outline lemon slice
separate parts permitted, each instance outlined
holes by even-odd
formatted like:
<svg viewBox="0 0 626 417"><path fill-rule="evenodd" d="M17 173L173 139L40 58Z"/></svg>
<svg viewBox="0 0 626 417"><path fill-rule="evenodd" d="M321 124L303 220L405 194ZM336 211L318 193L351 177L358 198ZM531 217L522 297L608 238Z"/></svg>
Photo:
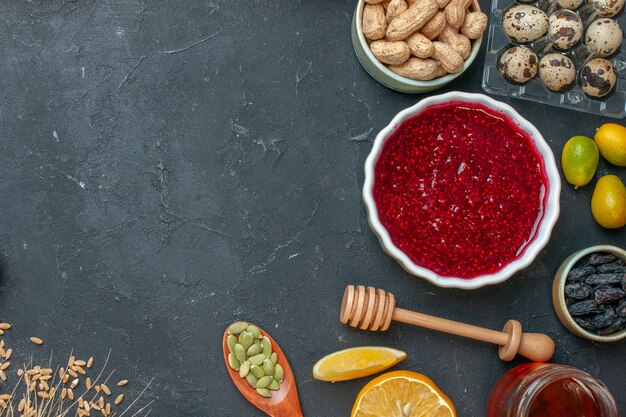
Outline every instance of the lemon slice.
<svg viewBox="0 0 626 417"><path fill-rule="evenodd" d="M363 377L375 374L391 367L395 365L406 358L406 353L396 349L385 347L365 346L347 349L335 352L324 357L317 362L313 368L313 377L318 380L333 382L349 380Z"/></svg>
<svg viewBox="0 0 626 417"><path fill-rule="evenodd" d="M373 380L364 387L358 395L351 413L351 417L456 417L455 408L447 396L439 390L432 380L421 374L408 371L398 371L384 374Z"/></svg>

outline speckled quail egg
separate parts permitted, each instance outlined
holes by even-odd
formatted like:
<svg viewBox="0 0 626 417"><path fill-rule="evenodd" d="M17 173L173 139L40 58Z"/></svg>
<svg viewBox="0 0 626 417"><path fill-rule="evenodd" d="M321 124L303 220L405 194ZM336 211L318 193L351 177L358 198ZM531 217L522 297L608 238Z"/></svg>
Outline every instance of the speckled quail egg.
<svg viewBox="0 0 626 417"><path fill-rule="evenodd" d="M624 0L589 0L589 5L598 12L598 15L605 18L612 17L619 13L624 6Z"/></svg>
<svg viewBox="0 0 626 417"><path fill-rule="evenodd" d="M514 46L503 53L499 60L498 68L500 72L505 78L511 82L521 84L526 83L531 80L536 76L538 69L538 58L534 51L527 47L523 46Z"/></svg>
<svg viewBox="0 0 626 417"><path fill-rule="evenodd" d="M563 91L572 85L576 78L576 71L575 66L572 60L566 56L558 53L551 53L542 57L539 63L539 76L544 85L551 91Z"/></svg>
<svg viewBox="0 0 626 417"><path fill-rule="evenodd" d="M563 9L574 10L578 8L583 2L583 0L557 0L556 2L559 8Z"/></svg>
<svg viewBox="0 0 626 417"><path fill-rule="evenodd" d="M613 54L620 49L623 37L623 33L619 25L615 20L607 18L601 18L592 22L587 28L584 42L588 45L595 45L597 48L596 55L605 58Z"/></svg>
<svg viewBox="0 0 626 417"><path fill-rule="evenodd" d="M524 43L533 41L543 36L548 31L549 25L548 17L543 11L536 7L529 5L517 5L508 9L504 14L502 20L502 27L506 34L515 42Z"/></svg>
<svg viewBox="0 0 626 417"><path fill-rule="evenodd" d="M583 23L579 15L572 11L563 9L555 11L549 18L549 24L548 37L549 41L553 43L556 49L562 50L566 50L572 47L581 39L584 28Z"/></svg>
<svg viewBox="0 0 626 417"><path fill-rule="evenodd" d="M608 60L601 58L596 58L585 64L580 73L580 85L584 93L592 97L600 98L606 96L612 91L616 84L617 76L615 69L612 64Z"/></svg>

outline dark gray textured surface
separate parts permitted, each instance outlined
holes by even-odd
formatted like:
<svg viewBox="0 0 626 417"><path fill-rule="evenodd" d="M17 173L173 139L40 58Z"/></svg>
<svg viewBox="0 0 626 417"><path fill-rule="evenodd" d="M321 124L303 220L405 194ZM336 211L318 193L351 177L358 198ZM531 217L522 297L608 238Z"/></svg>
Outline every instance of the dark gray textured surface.
<svg viewBox="0 0 626 417"><path fill-rule="evenodd" d="M397 324L387 334L370 334L342 326L337 319L341 293L347 283L373 284L394 292L403 307L497 328L509 318L519 318L528 330L549 332L557 342L555 361L573 364L602 379L613 392L623 412L626 408L624 381L626 343L604 346L576 338L559 324L550 303L551 276L562 259L576 249L599 243L625 245L626 232L602 230L590 217L591 185L577 192L564 184L561 216L550 243L534 264L504 284L469 292L441 289L408 275L383 252L367 224L360 196L363 164L375 135L397 112L421 98L392 92L373 81L359 65L350 45L350 20L356 1L243 1L239 0L169 1L4 1L0 6L0 192L0 317L16 325L8 338L16 349L16 361L35 355L64 357L72 348L81 355L104 355L112 347L112 365L134 382L129 389L136 394L141 384L156 378L144 398L155 401L151 416L258 416L263 415L243 400L229 381L220 354L220 340L224 327L235 319L249 319L269 330L288 354L296 374L304 413L308 416L346 416L365 380L330 385L312 380L311 367L318 358L334 350L362 344L383 344L407 350L408 358L401 367L429 374L456 404L460 416L481 416L492 384L512 365L499 362L495 347ZM557 155L569 135L588 134L606 119L515 100L507 100L542 131ZM470 70L444 90L480 91L482 54ZM597 176L610 171L626 178L624 171L602 162ZM25 341L33 334L47 342L37 350Z"/></svg>

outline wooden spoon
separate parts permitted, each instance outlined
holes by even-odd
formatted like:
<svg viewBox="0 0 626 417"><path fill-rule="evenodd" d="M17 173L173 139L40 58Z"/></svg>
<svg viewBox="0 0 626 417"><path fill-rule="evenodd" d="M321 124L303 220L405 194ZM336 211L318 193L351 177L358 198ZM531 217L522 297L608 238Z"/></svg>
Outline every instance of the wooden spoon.
<svg viewBox="0 0 626 417"><path fill-rule="evenodd" d="M273 351L277 354L277 363L281 365L284 371L284 378L278 390L272 391L272 398L267 398L263 397L257 393L255 389L248 384L245 378L241 378L238 372L232 369L229 364L228 359L229 352L227 344L228 330L226 330L223 336L223 351L224 359L228 372L236 387L247 400L255 406L270 416L275 417L303 417L300 405L294 376L288 360L279 346L271 336L261 329L262 334L268 338L271 342Z"/></svg>
<svg viewBox="0 0 626 417"><path fill-rule="evenodd" d="M515 320L509 320L505 325L502 331L497 331L402 309L395 306L395 299L392 293L370 287L348 285L345 290L341 308L340 319L342 323L365 330L384 331L388 329L392 320L495 344L499 345L499 355L501 360L510 361L518 354L534 361L542 362L550 360L554 352L555 345L552 339L547 335L538 333L522 333L521 323Z"/></svg>

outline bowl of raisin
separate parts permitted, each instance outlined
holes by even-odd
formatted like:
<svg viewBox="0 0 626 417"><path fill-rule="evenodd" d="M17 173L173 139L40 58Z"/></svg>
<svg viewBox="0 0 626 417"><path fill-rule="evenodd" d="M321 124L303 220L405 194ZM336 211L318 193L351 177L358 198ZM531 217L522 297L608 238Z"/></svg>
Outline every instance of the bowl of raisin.
<svg viewBox="0 0 626 417"><path fill-rule="evenodd" d="M614 342L626 338L626 250L618 247L606 245L598 245L578 251L567 257L556 272L552 293L553 306L560 320L566 328L579 337L600 342Z"/></svg>

